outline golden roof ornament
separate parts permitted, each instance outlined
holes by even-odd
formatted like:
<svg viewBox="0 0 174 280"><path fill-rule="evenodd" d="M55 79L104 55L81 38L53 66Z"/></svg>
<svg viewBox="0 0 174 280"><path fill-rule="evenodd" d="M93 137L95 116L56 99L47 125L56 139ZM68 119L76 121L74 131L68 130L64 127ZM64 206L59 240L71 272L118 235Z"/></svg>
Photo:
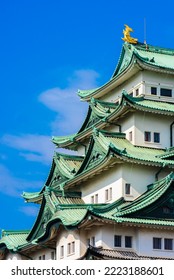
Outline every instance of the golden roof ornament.
<svg viewBox="0 0 174 280"><path fill-rule="evenodd" d="M137 44L138 41L139 40L130 36L130 32L133 32L133 29L127 25L125 24L124 23L125 29L123 30L124 38L121 39L124 40L126 42L134 44Z"/></svg>

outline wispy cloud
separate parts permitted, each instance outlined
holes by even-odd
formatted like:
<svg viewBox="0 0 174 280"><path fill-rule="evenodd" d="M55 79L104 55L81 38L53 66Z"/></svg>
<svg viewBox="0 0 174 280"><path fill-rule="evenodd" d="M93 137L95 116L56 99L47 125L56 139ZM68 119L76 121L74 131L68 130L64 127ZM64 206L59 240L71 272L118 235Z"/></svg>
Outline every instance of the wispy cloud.
<svg viewBox="0 0 174 280"><path fill-rule="evenodd" d="M1 164L0 165L0 192L11 196L15 196L19 197L22 193L24 189L25 191L28 189L32 190L33 189L39 189L42 187L43 183L44 182L38 181L28 181L24 179L16 177L11 173L7 167Z"/></svg>
<svg viewBox="0 0 174 280"><path fill-rule="evenodd" d="M32 161L36 161L41 162L45 164L50 164L54 149L54 146L51 141L51 137L50 137L43 135L39 135L27 134L17 135L5 134L1 139L1 143L2 143L8 146L16 149L20 151L19 155L24 157L27 160Z"/></svg>
<svg viewBox="0 0 174 280"><path fill-rule="evenodd" d="M92 70L79 70L74 72L70 78L68 78L68 83L67 87L63 88L56 87L48 90L41 93L39 97L39 101L41 102L51 110L55 111L57 114L56 118L51 124L52 131L53 135L66 135L71 133L75 133L79 129L83 122L87 111L87 104L80 101L80 99L77 95L77 89L89 89L98 87L97 80L99 75L96 71Z"/></svg>
<svg viewBox="0 0 174 280"><path fill-rule="evenodd" d="M38 213L39 207L35 206L29 206L25 205L25 206L19 208L19 211L23 213L27 216L34 217L36 217L37 213Z"/></svg>

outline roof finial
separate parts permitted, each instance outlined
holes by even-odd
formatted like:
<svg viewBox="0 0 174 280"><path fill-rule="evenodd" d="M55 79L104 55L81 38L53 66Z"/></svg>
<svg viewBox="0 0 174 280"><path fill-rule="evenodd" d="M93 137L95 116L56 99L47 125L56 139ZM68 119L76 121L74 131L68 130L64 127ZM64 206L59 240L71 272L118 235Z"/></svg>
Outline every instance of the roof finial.
<svg viewBox="0 0 174 280"><path fill-rule="evenodd" d="M125 29L123 30L124 38L121 39L129 43L136 44L137 44L138 41L139 40L130 36L130 32L133 32L133 29L127 25L125 24L124 23Z"/></svg>

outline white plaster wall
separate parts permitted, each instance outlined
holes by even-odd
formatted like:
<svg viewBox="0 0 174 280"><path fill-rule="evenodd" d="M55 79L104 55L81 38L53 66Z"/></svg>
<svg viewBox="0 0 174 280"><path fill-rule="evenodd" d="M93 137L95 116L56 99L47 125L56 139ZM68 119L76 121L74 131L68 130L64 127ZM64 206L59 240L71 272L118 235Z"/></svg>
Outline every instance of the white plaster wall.
<svg viewBox="0 0 174 280"><path fill-rule="evenodd" d="M159 168L154 167L142 165L128 164L124 164L123 173L123 186L125 186L125 183L130 183L131 185L131 194L125 196L123 187L123 196L128 200L134 199L143 193L147 190L147 186L155 181L155 175L159 169Z"/></svg>
<svg viewBox="0 0 174 280"><path fill-rule="evenodd" d="M162 149L170 147L170 124L173 122L174 118L169 116L162 115L136 111L135 113L130 113L128 114L118 122L121 126L122 130L122 132L126 134L126 137L128 141L129 139L129 132L132 131L132 139L131 143L134 145L138 146L142 146L155 148ZM144 141L144 132L146 131L150 131L151 133L151 142L148 142ZM154 132L156 132L160 133L160 143L154 143L153 136Z"/></svg>
<svg viewBox="0 0 174 280"><path fill-rule="evenodd" d="M170 147L170 125L173 121L173 118L171 117L166 116L162 115L147 113L143 113L137 112L135 118L135 145L142 146L159 148L163 148ZM144 139L144 131L150 131L152 135L152 137L154 132L159 132L160 134L160 143L154 143L152 138L152 142L145 142Z"/></svg>
<svg viewBox="0 0 174 280"><path fill-rule="evenodd" d="M98 203L104 203L108 202L111 203L121 197L125 197L126 200L132 200L134 199L147 190L147 186L152 183L156 180L155 175L159 170L159 167L154 167L150 166L124 163L125 164L118 164L113 167L109 170L105 171L102 173L83 183L82 190L81 188L82 193L82 197L86 203L91 203L91 196L95 196L95 194L98 194ZM112 199L108 201L105 200L105 190L112 188ZM125 195L125 184L130 182L131 186L131 195ZM170 173L169 169L168 171L160 172L158 180Z"/></svg>
<svg viewBox="0 0 174 280"><path fill-rule="evenodd" d="M165 87L163 88L168 88L172 89L172 97L174 97L174 82L173 75L157 73L145 70L142 74L143 75L143 79L145 87L145 94L147 95L151 94L151 87L157 87L158 89L157 94L159 97L160 93L159 89Z"/></svg>
<svg viewBox="0 0 174 280"><path fill-rule="evenodd" d="M136 74L128 80L123 83L115 88L115 89L111 91L107 94L102 97L102 100L112 102L118 99L122 96L122 91L125 90L129 93L133 92L134 97L135 96L135 92L138 87L139 89L139 94L143 94L144 92L144 84L143 79L142 72L140 72Z"/></svg>
<svg viewBox="0 0 174 280"><path fill-rule="evenodd" d="M30 255L31 258L35 260L39 260L39 256L41 256L45 255L45 260L51 260L51 252L55 251L54 252L54 254L56 254L55 250L53 250L48 248L44 248L40 250L38 250L38 251L31 254Z"/></svg>
<svg viewBox="0 0 174 280"><path fill-rule="evenodd" d="M117 224L113 225L112 225L108 223L108 224L104 226L96 227L90 231L90 234L88 234L88 238L90 236L95 236L96 242L96 246L101 246L105 249L116 249L114 246L114 235L121 235L122 237L122 247L118 249L122 249L131 250L133 249L136 250L136 238L137 232L136 228L130 227L123 227ZM132 236L132 248L125 248L125 244L124 240L125 236Z"/></svg>
<svg viewBox="0 0 174 280"><path fill-rule="evenodd" d="M63 228L59 234L56 246L57 250L57 259L60 260L69 260L78 259L81 255L81 246L80 248L81 240L80 242L81 237L78 230L70 231L68 231ZM73 243L71 242L75 242L75 251L73 254L69 254L68 256L68 243ZM64 257L62 258L60 254L60 250L61 246L64 246Z"/></svg>
<svg viewBox="0 0 174 280"><path fill-rule="evenodd" d="M23 258L20 254L16 253L11 253L9 252L6 256L6 260L22 260L26 258Z"/></svg>
<svg viewBox="0 0 174 280"><path fill-rule="evenodd" d="M168 258L170 257L174 258L174 250L164 250L164 238L172 238L174 243L174 232L160 229L156 230L144 229L139 229L138 246L137 250L140 255L149 256L168 257ZM162 238L162 248L161 250L155 249L153 249L153 237L157 237Z"/></svg>
<svg viewBox="0 0 174 280"><path fill-rule="evenodd" d="M122 196L122 181L123 183L122 174L122 169L121 165L118 165L118 164L113 167L90 179L86 182L83 183L81 191L82 191L82 198L84 199L85 203L91 203L91 196L97 194L98 194L98 203L105 203L105 190L111 188L112 188L112 195L113 199L108 202L110 202L114 201Z"/></svg>

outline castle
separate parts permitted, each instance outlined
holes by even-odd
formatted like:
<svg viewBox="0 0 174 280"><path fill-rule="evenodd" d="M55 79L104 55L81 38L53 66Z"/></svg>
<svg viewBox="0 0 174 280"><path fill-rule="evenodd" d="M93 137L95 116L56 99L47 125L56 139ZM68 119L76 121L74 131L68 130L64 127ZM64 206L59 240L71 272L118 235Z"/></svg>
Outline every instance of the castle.
<svg viewBox="0 0 174 280"><path fill-rule="evenodd" d="M88 90L79 90L78 94L82 101L88 102L89 108L83 124L77 133L69 136L53 137L52 140L56 147L68 149L70 154L59 153L59 148L54 154L49 175L42 189L36 193L22 193L26 202L40 204L40 209L32 229L28 231L3 231L0 243L0 259L20 259L44 260L53 259L60 260L85 259L174 259L174 50L154 46L134 40L128 34L124 41L118 63L110 80L99 88ZM76 151L76 155L72 155L71 150Z"/></svg>

